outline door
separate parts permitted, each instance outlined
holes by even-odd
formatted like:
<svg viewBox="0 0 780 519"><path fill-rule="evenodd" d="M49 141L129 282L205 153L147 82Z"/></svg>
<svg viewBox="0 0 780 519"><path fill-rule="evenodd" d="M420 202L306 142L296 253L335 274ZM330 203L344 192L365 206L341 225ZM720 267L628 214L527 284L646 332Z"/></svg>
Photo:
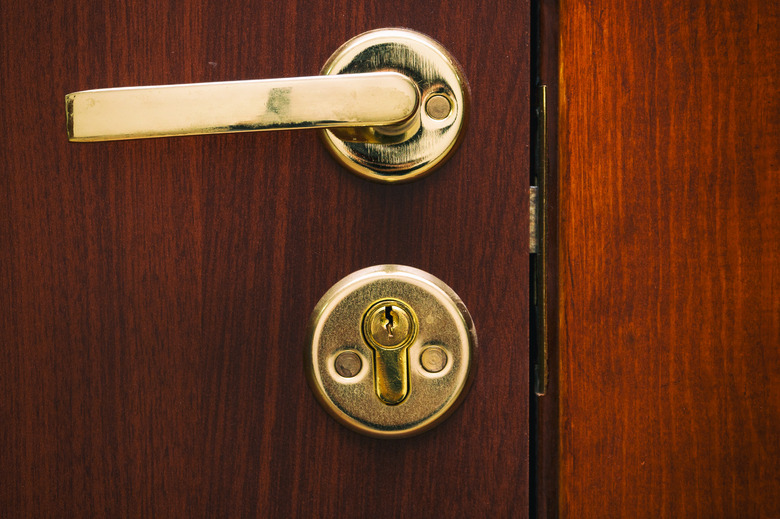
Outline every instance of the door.
<svg viewBox="0 0 780 519"><path fill-rule="evenodd" d="M191 2L10 1L0 7L0 90L4 93L0 210L0 508L12 516L185 516L338 517L525 516L528 510L528 323L529 7L527 2L460 3L446 2ZM460 149L440 169L424 180L401 186L376 185L350 174L333 160L313 131L255 133L81 144L66 141L64 94L83 89L315 75L340 44L367 30L393 26L413 28L440 41L461 62L472 89L471 123ZM306 384L302 362L310 313L326 289L354 270L389 262L424 269L449 284L469 307L479 336L477 375L466 401L446 422L421 436L400 440L375 440L347 430L322 411Z"/></svg>
<svg viewBox="0 0 780 519"><path fill-rule="evenodd" d="M547 279L556 340L551 341L551 391L541 400L542 509L547 517L780 517L780 298L778 294L780 222L780 10L777 2L660 1L567 1L542 3L546 41L542 72L555 88L557 151L551 155L557 174L557 252L550 257L556 274Z"/></svg>

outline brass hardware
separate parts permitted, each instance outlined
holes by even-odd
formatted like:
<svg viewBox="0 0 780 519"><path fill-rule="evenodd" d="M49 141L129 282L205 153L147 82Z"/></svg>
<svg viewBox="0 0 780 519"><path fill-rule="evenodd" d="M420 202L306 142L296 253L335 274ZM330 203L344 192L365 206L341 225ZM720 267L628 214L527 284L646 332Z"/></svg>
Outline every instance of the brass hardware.
<svg viewBox="0 0 780 519"><path fill-rule="evenodd" d="M369 308L363 319L363 334L367 343L374 351L375 384L377 396L384 402L390 405L399 404L408 394L408 355L406 347L416 338L417 321L413 311L403 302L393 299L388 299L376 303Z"/></svg>
<svg viewBox="0 0 780 519"><path fill-rule="evenodd" d="M415 113L418 103L417 88L409 78L394 72L373 73L192 84L88 90L66 95L69 139L74 142L103 141L235 132L349 126L385 126L403 123Z"/></svg>
<svg viewBox="0 0 780 519"><path fill-rule="evenodd" d="M547 187L549 171L547 115L547 94L546 85L541 85L537 88L536 139L534 156L535 164L534 174L537 185L531 192L531 252L536 253L534 274L535 278L534 295L536 311L536 333L537 355L534 371L534 391L539 397L546 394L548 383L548 316L546 279L547 273L546 263L548 218L547 209Z"/></svg>
<svg viewBox="0 0 780 519"><path fill-rule="evenodd" d="M356 174L380 182L406 182L428 174L450 156L463 136L469 106L468 87L456 62L437 42L419 33L404 29L381 29L362 34L343 45L328 61L319 76L277 79L88 90L66 95L67 133L71 141L80 142L287 129L323 128L323 140L336 159Z"/></svg>
<svg viewBox="0 0 780 519"><path fill-rule="evenodd" d="M538 251L538 211L539 207L538 200L538 186L531 186L529 192L529 254L536 254Z"/></svg>
<svg viewBox="0 0 780 519"><path fill-rule="evenodd" d="M394 438L418 434L436 425L449 415L464 398L473 376L476 335L470 316L458 296L440 280L429 274L414 268L396 265L380 265L358 271L341 280L328 291L316 306L312 315L305 357L307 379L316 397L327 411L341 423L361 433L377 437ZM343 369L345 359L354 367Z"/></svg>
<svg viewBox="0 0 780 519"><path fill-rule="evenodd" d="M434 95L429 97L426 103L426 113L432 118L438 120L442 120L447 118L451 112L452 107L448 98L442 95Z"/></svg>
<svg viewBox="0 0 780 519"><path fill-rule="evenodd" d="M390 129L382 128L323 130L323 139L336 159L352 171L371 180L390 183L411 181L429 174L452 154L461 140L468 118L470 95L464 75L456 61L440 44L424 35L407 29L380 29L359 35L343 45L328 61L323 69L322 74L362 73L379 69L397 72L414 79L420 94L421 106L428 106L429 101L441 107L441 101L445 99L451 108L445 118L439 119L443 112L441 108L432 111L418 109L414 116L404 125ZM363 144L354 140L365 140L368 132L377 140L388 139L389 145Z"/></svg>
<svg viewBox="0 0 780 519"><path fill-rule="evenodd" d="M394 299L387 299L374 304L366 313L363 326L364 336L372 347L393 350L411 342L416 334L417 323L413 311L404 303Z"/></svg>
<svg viewBox="0 0 780 519"><path fill-rule="evenodd" d="M430 373L437 373L443 370L446 366L448 358L446 352L441 348L437 346L432 346L423 350L420 359L421 364L424 369Z"/></svg>
<svg viewBox="0 0 780 519"><path fill-rule="evenodd" d="M334 368L339 375L346 378L351 378L357 375L360 371L362 367L362 362L359 356L354 352L346 351L339 354L334 361Z"/></svg>

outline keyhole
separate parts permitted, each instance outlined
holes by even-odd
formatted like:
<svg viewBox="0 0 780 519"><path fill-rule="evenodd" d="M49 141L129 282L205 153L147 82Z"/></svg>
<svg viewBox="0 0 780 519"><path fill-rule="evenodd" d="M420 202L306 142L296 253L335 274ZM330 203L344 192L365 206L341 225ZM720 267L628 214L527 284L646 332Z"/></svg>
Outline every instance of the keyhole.
<svg viewBox="0 0 780 519"><path fill-rule="evenodd" d="M384 310L386 322L385 321L384 327L387 333L389 338L393 338L393 328L394 324L393 317L392 307L388 305Z"/></svg>

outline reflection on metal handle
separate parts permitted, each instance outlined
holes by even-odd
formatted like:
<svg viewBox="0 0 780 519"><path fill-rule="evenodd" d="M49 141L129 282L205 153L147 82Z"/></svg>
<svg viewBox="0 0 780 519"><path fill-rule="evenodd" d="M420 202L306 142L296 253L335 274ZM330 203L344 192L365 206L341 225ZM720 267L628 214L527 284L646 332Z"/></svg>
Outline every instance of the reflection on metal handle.
<svg viewBox="0 0 780 519"><path fill-rule="evenodd" d="M418 90L414 83L404 75L394 72L369 73L262 80L89 90L68 94L66 98L68 137L71 141L100 141L218 133L305 128L322 128L388 126L401 124L416 112L419 102Z"/></svg>
<svg viewBox="0 0 780 519"><path fill-rule="evenodd" d="M456 61L439 43L413 30L389 28L366 32L346 42L326 62L319 76L277 79L90 90L66 94L67 134L71 141L104 141L218 133L305 128L320 128L323 142L337 161L354 173L377 182L390 183L408 182L425 176L450 157L463 137L469 110L469 88Z"/></svg>

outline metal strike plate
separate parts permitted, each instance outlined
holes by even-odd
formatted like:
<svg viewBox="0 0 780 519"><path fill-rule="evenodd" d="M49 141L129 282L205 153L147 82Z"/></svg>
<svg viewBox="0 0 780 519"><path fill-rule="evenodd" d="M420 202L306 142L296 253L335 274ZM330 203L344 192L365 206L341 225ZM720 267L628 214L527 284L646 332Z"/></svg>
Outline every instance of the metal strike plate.
<svg viewBox="0 0 780 519"><path fill-rule="evenodd" d="M419 434L443 421L464 398L472 380L475 365L476 333L470 316L460 298L441 280L421 270L401 265L380 265L358 271L341 280L324 295L313 311L305 357L307 379L317 399L330 414L344 425L366 435L385 438L399 438Z"/></svg>

